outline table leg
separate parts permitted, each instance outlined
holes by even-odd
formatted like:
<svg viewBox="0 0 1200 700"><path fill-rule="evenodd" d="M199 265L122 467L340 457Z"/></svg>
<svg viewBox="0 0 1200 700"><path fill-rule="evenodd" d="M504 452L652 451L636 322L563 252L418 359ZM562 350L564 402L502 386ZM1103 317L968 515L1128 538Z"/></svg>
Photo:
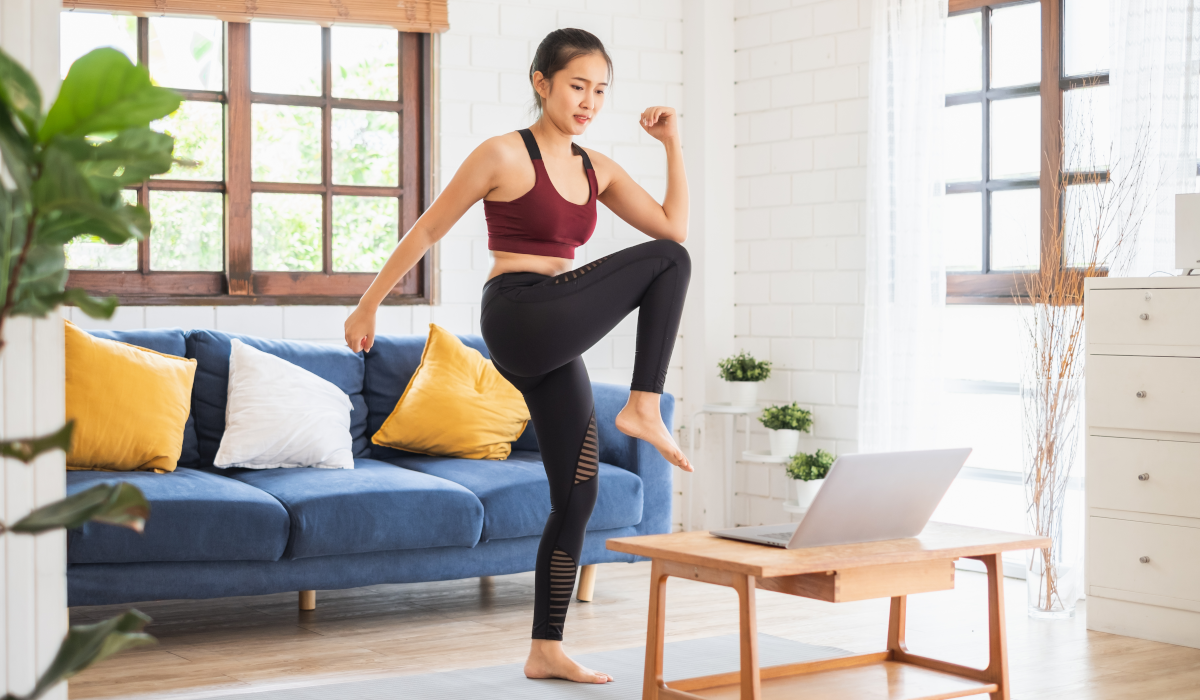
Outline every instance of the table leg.
<svg viewBox="0 0 1200 700"><path fill-rule="evenodd" d="M761 700L762 695L758 653L755 596L756 582L754 576L747 575L736 578L735 587L739 596L740 636L740 674L741 700Z"/></svg>
<svg viewBox="0 0 1200 700"><path fill-rule="evenodd" d="M989 604L989 665L985 672L988 680L997 684L1000 688L995 692L990 694L990 700L1009 700L1010 696L1008 678L1007 655L1003 590L1003 562L1000 554L993 554L979 558L987 567Z"/></svg>
<svg viewBox="0 0 1200 700"><path fill-rule="evenodd" d="M907 652L905 640L906 620L906 596L891 597L891 610L890 615L887 647L889 651L902 655Z"/></svg>
<svg viewBox="0 0 1200 700"><path fill-rule="evenodd" d="M664 687L663 678L663 657L665 625L665 588L667 576L662 561L656 559L652 561L651 583L650 590L645 664L644 669L643 700L657 700L660 688Z"/></svg>

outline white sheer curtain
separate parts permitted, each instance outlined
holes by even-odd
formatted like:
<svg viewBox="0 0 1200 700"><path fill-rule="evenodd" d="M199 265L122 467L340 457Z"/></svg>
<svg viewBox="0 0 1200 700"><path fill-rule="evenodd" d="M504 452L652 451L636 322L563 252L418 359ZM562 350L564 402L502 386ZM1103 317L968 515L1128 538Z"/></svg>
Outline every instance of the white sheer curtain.
<svg viewBox="0 0 1200 700"><path fill-rule="evenodd" d="M945 301L945 276L941 240L943 194L941 117L944 107L943 70L947 0L875 0L871 18L872 36L869 78L865 309L862 372L859 397L858 448L863 452L925 448L935 445L941 424L942 374L940 352Z"/></svg>
<svg viewBox="0 0 1200 700"><path fill-rule="evenodd" d="M1142 277L1158 272L1175 273L1174 250L1174 194L1196 191L1198 108L1198 78L1200 74L1200 11L1197 0L1112 0L1111 102L1110 106L1114 159L1112 178L1118 181L1140 152L1145 154L1148 180L1144 193L1150 198L1135 241L1134 257L1125 275Z"/></svg>

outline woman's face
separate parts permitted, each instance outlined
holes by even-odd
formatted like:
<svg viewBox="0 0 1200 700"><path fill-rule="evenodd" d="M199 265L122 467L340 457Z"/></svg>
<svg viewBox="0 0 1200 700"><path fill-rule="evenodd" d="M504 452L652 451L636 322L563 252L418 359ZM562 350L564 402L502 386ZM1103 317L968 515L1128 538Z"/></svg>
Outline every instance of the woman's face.
<svg viewBox="0 0 1200 700"><path fill-rule="evenodd" d="M576 57L547 81L540 72L534 72L534 85L542 99L544 116L562 131L576 135L582 135L602 106L609 79L607 63L601 54L593 53Z"/></svg>

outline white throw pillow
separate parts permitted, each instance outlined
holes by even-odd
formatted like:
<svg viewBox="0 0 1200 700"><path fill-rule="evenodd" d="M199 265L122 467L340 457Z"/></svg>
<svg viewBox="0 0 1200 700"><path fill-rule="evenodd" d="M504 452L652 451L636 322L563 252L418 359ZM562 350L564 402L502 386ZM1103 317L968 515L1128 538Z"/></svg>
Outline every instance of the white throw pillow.
<svg viewBox="0 0 1200 700"><path fill-rule="evenodd" d="M260 469L287 467L353 468L352 440L349 429L352 405L348 396L334 384L290 362L250 346L234 338L231 349L225 431L213 465L220 468L236 467Z"/></svg>

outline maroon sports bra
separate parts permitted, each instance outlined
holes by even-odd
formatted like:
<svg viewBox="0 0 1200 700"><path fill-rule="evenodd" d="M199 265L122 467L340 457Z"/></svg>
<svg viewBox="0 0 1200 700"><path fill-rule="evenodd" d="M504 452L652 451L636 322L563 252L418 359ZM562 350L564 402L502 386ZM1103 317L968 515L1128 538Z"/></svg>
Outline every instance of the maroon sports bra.
<svg viewBox="0 0 1200 700"><path fill-rule="evenodd" d="M540 151L530 130L523 128L520 132L528 151L535 171L535 183L532 189L514 200L504 202L484 200L484 210L488 233L488 248L492 250L574 259L574 248L587 242L593 233L597 222L596 205L598 184L590 159L583 149L572 142L572 151L582 157L589 184L589 198L585 204L578 205L568 201L559 194L550 180L541 157Z"/></svg>

